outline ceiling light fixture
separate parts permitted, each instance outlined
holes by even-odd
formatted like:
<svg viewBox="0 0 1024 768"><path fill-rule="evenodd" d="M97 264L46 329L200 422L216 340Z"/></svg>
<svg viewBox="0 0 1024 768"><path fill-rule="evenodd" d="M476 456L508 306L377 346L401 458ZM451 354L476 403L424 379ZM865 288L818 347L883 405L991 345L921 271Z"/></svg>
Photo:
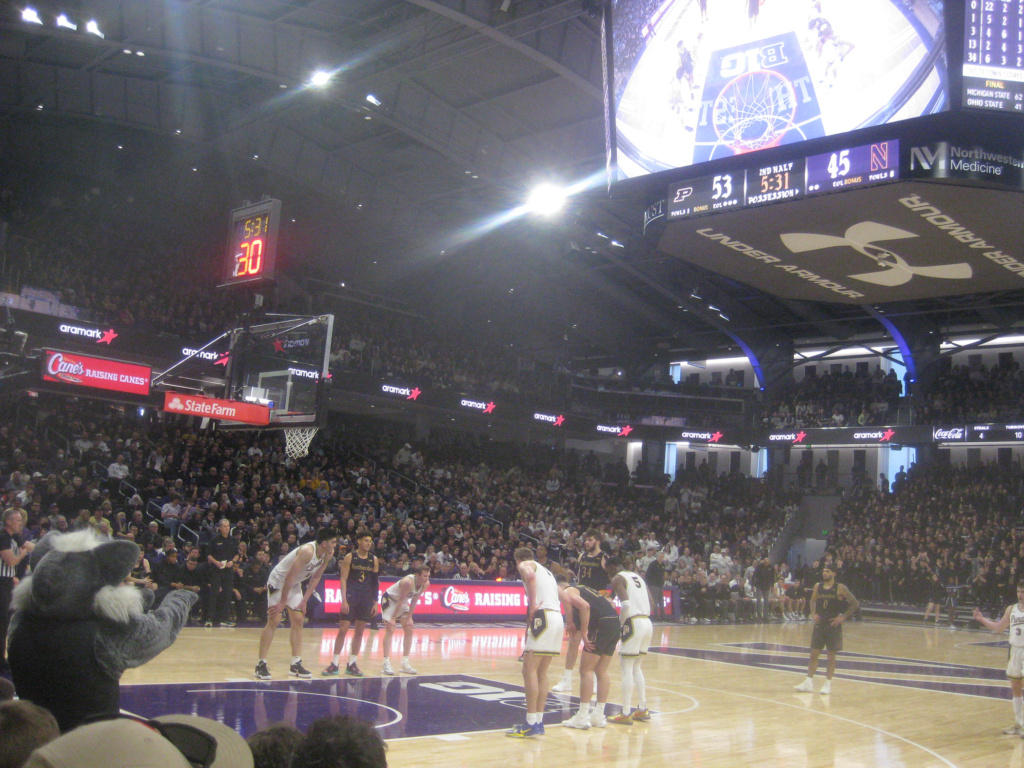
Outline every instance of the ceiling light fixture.
<svg viewBox="0 0 1024 768"><path fill-rule="evenodd" d="M530 212L547 216L555 215L564 207L567 197L565 189L549 183L539 185L532 190L526 202L526 207Z"/></svg>
<svg viewBox="0 0 1024 768"><path fill-rule="evenodd" d="M78 25L70 20L67 15L62 13L57 17L56 22L58 27L69 29L73 31L77 31Z"/></svg>
<svg viewBox="0 0 1024 768"><path fill-rule="evenodd" d="M95 20L91 20L87 22L85 29L89 33L95 35L102 39L106 37L99 28L98 24Z"/></svg>
<svg viewBox="0 0 1024 768"><path fill-rule="evenodd" d="M329 83L332 77L332 73L322 70L317 70L312 75L309 82L311 86L318 87L324 87Z"/></svg>
<svg viewBox="0 0 1024 768"><path fill-rule="evenodd" d="M376 106L381 106L381 102L375 95L371 93L366 95L366 101Z"/></svg>
<svg viewBox="0 0 1024 768"><path fill-rule="evenodd" d="M41 24L43 23L38 13L34 8L26 7L21 14L22 21L29 23Z"/></svg>

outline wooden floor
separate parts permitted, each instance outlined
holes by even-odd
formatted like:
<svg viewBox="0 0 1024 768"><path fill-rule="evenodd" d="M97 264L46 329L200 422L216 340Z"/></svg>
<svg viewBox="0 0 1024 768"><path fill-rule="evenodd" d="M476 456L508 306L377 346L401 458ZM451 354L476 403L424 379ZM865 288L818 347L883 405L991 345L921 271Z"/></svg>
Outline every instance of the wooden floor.
<svg viewBox="0 0 1024 768"><path fill-rule="evenodd" d="M505 738L501 730L462 732L456 715L445 733L389 739L389 764L401 768L515 766L698 766L702 768L856 766L946 766L986 768L1024 765L1024 740L999 733L1013 720L1003 673L1007 651L991 633L865 622L845 624L845 653L830 696L796 693L792 687L801 681L810 629L808 624L697 626L655 626L653 646L672 650L650 653L644 664L650 708L658 712L649 723L576 731L548 724L546 737L522 741ZM428 676L465 674L500 686L521 684L519 655L523 634L522 628L419 627L412 659L420 683ZM126 673L121 684L236 682L251 679L260 631L252 628L217 629L187 628L171 649L144 667ZM303 659L316 678L330 660L333 629L305 629ZM287 630L279 630L268 661L276 680L285 680L289 656ZM359 661L369 677L379 676L382 634L376 634ZM612 704L620 704L619 660L612 662ZM522 710L509 707L506 728L521 720ZM554 683L565 662L556 659L550 679Z"/></svg>

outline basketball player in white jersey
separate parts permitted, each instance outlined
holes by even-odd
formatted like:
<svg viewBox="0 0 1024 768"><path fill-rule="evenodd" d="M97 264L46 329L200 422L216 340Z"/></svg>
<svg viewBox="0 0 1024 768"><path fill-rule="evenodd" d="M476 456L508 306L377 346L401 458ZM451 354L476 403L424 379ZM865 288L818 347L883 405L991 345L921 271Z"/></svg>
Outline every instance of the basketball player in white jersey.
<svg viewBox="0 0 1024 768"><path fill-rule="evenodd" d="M1006 672L1010 684L1015 721L1014 725L1004 730L1003 734L1024 736L1024 579L1017 583L1017 593L1018 602L1007 607L1001 619L997 623L985 617L979 609L975 608L972 614L973 618L994 633L1001 634L1009 627L1009 638L1010 652Z"/></svg>
<svg viewBox="0 0 1024 768"><path fill-rule="evenodd" d="M559 595L554 575L545 567L534 560L532 549L520 546L514 553L518 571L524 583L528 599L527 622L527 634L524 654L523 671L527 715L525 723L517 726L506 732L507 736L515 738L531 738L545 733L543 719L548 692L547 670L552 658L560 655L564 631L564 626Z"/></svg>
<svg viewBox="0 0 1024 768"><path fill-rule="evenodd" d="M312 674L301 665L301 643L305 608L335 552L338 538L337 532L329 528L322 528L317 534L315 542L309 542L294 549L279 562L272 571L268 580L268 620L260 638L258 663L255 669L255 676L263 681L271 679L266 659L277 627L282 619L285 610L289 611L292 658L289 674L301 678L310 679ZM308 584L303 594L302 582L308 579Z"/></svg>
<svg viewBox="0 0 1024 768"><path fill-rule="evenodd" d="M648 651L653 633L653 627L650 617L650 596L646 583L637 573L624 570L618 557L608 557L606 561L606 569L611 577L611 587L621 604L620 614L621 636L620 656L622 669L622 687L623 701L621 714L608 718L611 723L631 726L633 722L651 720L647 706L645 679L642 670L642 662ZM636 684L638 695L638 709L631 712L632 687Z"/></svg>
<svg viewBox="0 0 1024 768"><path fill-rule="evenodd" d="M381 611L385 626L382 675L396 675L390 663L391 642L397 623L401 623L404 631L403 658L400 671L409 674L418 673L410 664L410 654L413 638L413 613L419 598L429 586L431 569L429 565L421 565L415 573L404 576L389 587L384 593L381 600Z"/></svg>

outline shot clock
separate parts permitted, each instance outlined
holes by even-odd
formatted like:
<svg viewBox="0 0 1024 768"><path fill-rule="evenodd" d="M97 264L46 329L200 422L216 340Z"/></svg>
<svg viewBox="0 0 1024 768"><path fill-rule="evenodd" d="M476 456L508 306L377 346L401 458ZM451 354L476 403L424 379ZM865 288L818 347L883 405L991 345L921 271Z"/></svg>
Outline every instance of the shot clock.
<svg viewBox="0 0 1024 768"><path fill-rule="evenodd" d="M279 200L268 199L258 203L233 210L230 215L228 251L225 257L224 285L240 284L273 279L276 263L276 253L281 214L281 204Z"/></svg>

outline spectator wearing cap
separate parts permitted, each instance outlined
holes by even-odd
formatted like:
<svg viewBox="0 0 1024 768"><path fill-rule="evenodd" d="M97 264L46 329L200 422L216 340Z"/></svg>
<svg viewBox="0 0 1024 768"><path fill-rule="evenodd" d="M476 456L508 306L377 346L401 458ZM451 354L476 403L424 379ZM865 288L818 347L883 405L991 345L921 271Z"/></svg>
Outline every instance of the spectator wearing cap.
<svg viewBox="0 0 1024 768"><path fill-rule="evenodd" d="M173 714L161 716L151 721L125 716L120 716L83 725L68 732L34 751L24 764L25 768L193 768L198 765L213 768L253 768L254 763L251 749L238 733L222 723L203 717Z"/></svg>

